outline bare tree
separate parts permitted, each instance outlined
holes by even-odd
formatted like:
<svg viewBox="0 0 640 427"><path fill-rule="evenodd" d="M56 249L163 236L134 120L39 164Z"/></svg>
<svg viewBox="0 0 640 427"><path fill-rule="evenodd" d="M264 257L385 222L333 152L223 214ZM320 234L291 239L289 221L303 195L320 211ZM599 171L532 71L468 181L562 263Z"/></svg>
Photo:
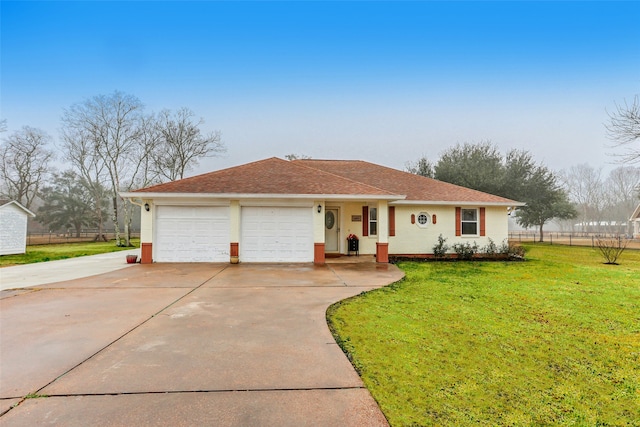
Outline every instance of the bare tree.
<svg viewBox="0 0 640 427"><path fill-rule="evenodd" d="M604 183L605 193L607 196L607 210L610 214L610 218L621 224L626 223L626 234L632 234L632 223L627 220L637 205L638 201L637 192L640 187L640 167L626 166L621 166L611 171Z"/></svg>
<svg viewBox="0 0 640 427"><path fill-rule="evenodd" d="M640 98L637 94L630 105L625 99L623 104L615 104L615 108L612 113L608 113L609 117L609 122L605 124L608 136L614 143L614 147L625 147L625 152L617 155L622 158L622 163L636 163L640 162Z"/></svg>
<svg viewBox="0 0 640 427"><path fill-rule="evenodd" d="M286 159L290 161L301 159L299 160L307 159L311 159L311 156L310 156L303 154L296 154L292 153L284 156L285 158Z"/></svg>
<svg viewBox="0 0 640 427"><path fill-rule="evenodd" d="M603 189L603 182L601 176L602 168L595 169L587 164L579 164L568 169L561 174L561 180L570 200L576 205L581 221L581 227L583 232L590 231L589 228L596 226L601 220L605 205L605 197Z"/></svg>
<svg viewBox="0 0 640 427"><path fill-rule="evenodd" d="M7 130L7 120L5 119L1 119L0 122L0 133L6 132Z"/></svg>
<svg viewBox="0 0 640 427"><path fill-rule="evenodd" d="M130 245L130 226L132 219L133 207L129 201L121 198L118 192L147 186L165 179L173 180L183 178L186 171L197 163L199 158L213 155L225 151L218 131L207 135L201 132L202 119L195 120L192 110L183 108L174 113L164 109L158 116L144 114L142 102L134 96L117 91L111 94L95 96L64 111L62 119L66 156L71 160L84 178L95 184L95 198L99 197L98 190L105 181L109 183L112 199L112 216L118 245L122 244L119 219L120 209L124 226L125 245Z"/></svg>
<svg viewBox="0 0 640 427"><path fill-rule="evenodd" d="M617 237L608 237L597 237L596 243L598 249L605 260L605 264L618 265L617 261L628 245L630 239L623 238L619 236Z"/></svg>
<svg viewBox="0 0 640 427"><path fill-rule="evenodd" d="M405 169L407 172L431 178L435 177L434 176L434 169L435 165L431 162L428 159L424 154L421 158L416 161L409 161L405 162Z"/></svg>
<svg viewBox="0 0 640 427"><path fill-rule="evenodd" d="M46 147L51 141L51 137L40 129L25 126L20 130L13 132L0 147L0 175L3 181L3 196L17 201L29 209L38 195L44 179L49 172L49 163L54 157L54 153Z"/></svg>
<svg viewBox="0 0 640 427"><path fill-rule="evenodd" d="M127 190L145 187L154 184L162 183L162 175L159 174L155 160L156 152L162 150L162 136L156 118L153 114L141 116L138 138L138 143L135 168L132 168L132 173L129 182L127 186Z"/></svg>
<svg viewBox="0 0 640 427"><path fill-rule="evenodd" d="M68 132L88 138L95 154L103 164L111 185L112 205L112 218L114 225L117 245L122 245L120 226L118 220L119 200L123 208L125 228L129 222L130 209L128 200L124 200L118 195L134 169L138 167L140 160L136 158L140 151L138 144L143 105L139 99L134 96L117 91L109 95L98 95L77 104L64 111L62 119L63 126ZM129 234L125 233L126 245L130 245Z"/></svg>
<svg viewBox="0 0 640 427"><path fill-rule="evenodd" d="M157 174L165 179L174 180L184 178L185 173L197 164L199 159L203 157L212 157L225 151L225 147L221 140L221 133L217 131L207 134L203 134L199 127L205 122L202 118L196 120L194 112L187 108L182 108L175 112L168 110L161 111L156 119L157 126L161 139L158 149L152 152Z"/></svg>
<svg viewBox="0 0 640 427"><path fill-rule="evenodd" d="M582 164L572 167L561 174L563 184L571 199L578 209L582 226L582 231L616 233L630 233L628 219L637 204L637 190L640 183L640 168L629 166L622 166L611 171L607 177L603 180L601 168L596 169L586 164Z"/></svg>
<svg viewBox="0 0 640 427"><path fill-rule="evenodd" d="M95 149L95 145L89 134L85 132L82 128L64 127L61 131L65 159L69 161L73 167L83 179L93 199L94 214L98 228L98 232L96 236L96 240L101 238L106 240L104 233L104 227L107 216L104 214L106 206L104 205L105 195L105 188L109 180L105 169L105 165Z"/></svg>

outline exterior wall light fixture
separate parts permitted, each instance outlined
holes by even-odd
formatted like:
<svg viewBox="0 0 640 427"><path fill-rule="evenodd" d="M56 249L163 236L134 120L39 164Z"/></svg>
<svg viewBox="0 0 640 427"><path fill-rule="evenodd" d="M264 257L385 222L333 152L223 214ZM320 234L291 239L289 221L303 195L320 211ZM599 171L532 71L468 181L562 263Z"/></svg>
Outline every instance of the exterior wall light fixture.
<svg viewBox="0 0 640 427"><path fill-rule="evenodd" d="M322 205L319 204L317 207L317 212L320 213L321 213L322 209Z"/></svg>
<svg viewBox="0 0 640 427"><path fill-rule="evenodd" d="M144 206L145 211L149 212L150 210L150 205L147 203L145 203Z"/></svg>

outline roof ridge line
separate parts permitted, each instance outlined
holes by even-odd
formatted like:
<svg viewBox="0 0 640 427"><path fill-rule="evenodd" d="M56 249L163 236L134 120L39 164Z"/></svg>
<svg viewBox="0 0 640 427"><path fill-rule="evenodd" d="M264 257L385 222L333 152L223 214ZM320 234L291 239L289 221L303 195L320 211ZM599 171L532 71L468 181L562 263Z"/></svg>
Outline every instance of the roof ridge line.
<svg viewBox="0 0 640 427"><path fill-rule="evenodd" d="M364 164L373 166L377 168L380 168L395 174L399 173L406 176L410 176L415 179L425 180L431 183L437 183L437 185L442 185L459 189L465 191L483 195L501 198L505 202L509 202L522 203L517 201L498 195L452 183L434 178L412 173L410 172L375 163L364 160L330 160L314 159L320 162L333 162L356 163ZM300 163L304 163L313 159L299 159Z"/></svg>
<svg viewBox="0 0 640 427"><path fill-rule="evenodd" d="M228 170L247 166L265 162L274 159L286 162L286 160L273 156L272 157L266 158L232 166L229 166L225 168L212 171L206 172L191 176L175 180L168 181L155 184L145 187L134 190L134 191L138 191L143 189L152 188L163 185L178 181L192 180L198 178L219 174Z"/></svg>
<svg viewBox="0 0 640 427"><path fill-rule="evenodd" d="M386 189L381 188L359 181L337 174L313 167L301 163L296 166L299 166L326 174L355 183L361 185L371 188L375 190L384 192L389 195L401 195L399 194L395 194ZM300 159L296 159L292 163L296 162ZM407 195L403 195L405 200ZM305 160L314 160L312 159L302 159ZM344 161L342 160L333 160L336 161ZM321 162L322 160L317 159Z"/></svg>

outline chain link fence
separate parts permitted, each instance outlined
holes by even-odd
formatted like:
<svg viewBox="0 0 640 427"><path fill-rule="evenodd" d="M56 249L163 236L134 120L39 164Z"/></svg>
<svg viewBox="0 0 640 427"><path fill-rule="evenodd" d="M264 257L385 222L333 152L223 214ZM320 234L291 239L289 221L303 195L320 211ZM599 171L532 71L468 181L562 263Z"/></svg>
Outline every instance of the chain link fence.
<svg viewBox="0 0 640 427"><path fill-rule="evenodd" d="M605 238L626 239L630 237L623 234L603 233L587 233L565 232L544 232L544 243L552 245L584 246L597 247L597 242L598 238ZM512 242L538 242L540 239L540 235L538 232L526 231L516 231L514 232L509 232L509 240ZM640 239L630 239L627 248L632 249L640 249Z"/></svg>
<svg viewBox="0 0 640 427"><path fill-rule="evenodd" d="M52 232L27 232L27 245L40 245L66 243L101 241L109 241L115 239L115 234L113 230L106 230L100 235L97 230L83 230L78 237L75 232L60 233ZM131 232L131 238L138 238L140 234L137 230Z"/></svg>

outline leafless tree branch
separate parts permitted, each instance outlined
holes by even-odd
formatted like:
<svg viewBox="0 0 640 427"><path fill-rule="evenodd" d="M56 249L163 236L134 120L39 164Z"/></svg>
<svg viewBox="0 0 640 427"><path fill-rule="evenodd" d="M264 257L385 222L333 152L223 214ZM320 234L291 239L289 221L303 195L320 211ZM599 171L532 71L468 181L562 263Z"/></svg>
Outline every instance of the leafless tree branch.
<svg viewBox="0 0 640 427"><path fill-rule="evenodd" d="M7 138L0 147L0 176L3 182L3 188L2 192L4 196L17 201L29 209L34 201L39 194L40 188L49 171L49 163L54 157L54 153L47 148L51 140L50 136L40 129L25 126L20 130L15 132Z"/></svg>
<svg viewBox="0 0 640 427"><path fill-rule="evenodd" d="M109 178L113 202L112 218L116 234L116 242L120 245L121 239L118 218L118 200L122 204L125 227L125 244L129 245L129 238L128 227L130 211L127 201L121 199L118 192L123 189L122 185L136 168L138 162L134 157L138 148L138 140L143 106L139 99L134 96L117 91L112 94L95 96L79 104L74 105L64 112L62 121L67 133L71 135L81 136L93 151L93 155L101 161Z"/></svg>
<svg viewBox="0 0 640 427"><path fill-rule="evenodd" d="M205 122L202 118L196 119L195 114L189 108L182 108L175 112L164 110L160 112L156 120L157 128L161 138L158 150L154 151L153 156L157 174L169 180L180 179L184 178L185 173L197 164L200 158L215 156L227 151L221 139L221 134L218 130L204 135L199 127Z"/></svg>
<svg viewBox="0 0 640 427"><path fill-rule="evenodd" d="M608 134L606 135L614 142L613 147L624 147L624 152L615 155L621 158L622 163L635 163L640 162L640 98L637 94L630 105L625 99L623 104L615 104L615 108L613 112L607 112L609 118L609 122L604 124Z"/></svg>

